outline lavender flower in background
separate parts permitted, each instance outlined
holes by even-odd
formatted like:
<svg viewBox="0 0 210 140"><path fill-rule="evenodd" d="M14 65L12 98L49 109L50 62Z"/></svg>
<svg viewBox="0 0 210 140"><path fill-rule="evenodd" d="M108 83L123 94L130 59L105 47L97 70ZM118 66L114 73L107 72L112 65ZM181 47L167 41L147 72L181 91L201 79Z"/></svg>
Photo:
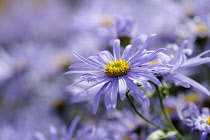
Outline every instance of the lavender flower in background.
<svg viewBox="0 0 210 140"><path fill-rule="evenodd" d="M147 51L145 50L151 40L155 35L150 35L138 50L137 47L141 40L143 36L140 37L135 40L132 45L128 45L120 56L120 40L115 40L113 47L113 55L107 51L103 51L94 56L89 57L89 60L85 58L74 52L73 53L77 58L84 63L79 63L71 65L70 68L81 68L79 69L89 68L91 71L69 71L64 74L81 74L82 79L78 82L71 84L68 88L74 85L85 81L88 82L96 82L96 83L80 92L75 95L75 97L78 97L86 92L101 86L100 90L98 92L95 96L93 112L96 113L98 106L100 98L103 92L106 91L105 97L104 99L104 103L107 109L116 108L118 91L120 96L121 100L123 100L128 89L134 91L132 95L139 98L147 105L149 105L149 101L146 95L135 83L139 83L147 88L152 86L148 83L148 79L149 80L160 86L162 85L158 79L153 74L159 72L163 69L159 69L160 66L163 66L163 64L156 60L160 52L165 49L161 48L155 51ZM95 81L99 80L99 82Z"/></svg>
<svg viewBox="0 0 210 140"><path fill-rule="evenodd" d="M200 113L200 111L199 108L193 103L189 103L184 109L180 110L180 118L190 127L191 127L192 132L196 133L199 132L201 133L201 140L206 140L207 136L210 132L210 115L209 108L205 107L202 108Z"/></svg>
<svg viewBox="0 0 210 140"><path fill-rule="evenodd" d="M70 140L74 138L76 128L78 123L80 119L80 116L78 116L74 118L70 126L66 131L65 129L61 138L58 135L57 129L53 126L51 124L49 129L50 131L50 140L57 140L61 139L66 140ZM37 140L49 140L49 138L47 138L40 132L35 132L35 134L34 134Z"/></svg>
<svg viewBox="0 0 210 140"><path fill-rule="evenodd" d="M209 90L199 83L192 79L188 77L181 73L181 70L189 69L190 68L203 64L210 62L210 57L207 57L203 58L201 57L210 52L209 50L204 52L200 54L195 57L187 59L186 57L186 53L190 50L187 50L185 49L189 42L185 41L175 54L171 55L169 55L171 58L171 60L167 62L166 61L168 68L171 70L168 72L159 73L158 76L161 76L164 80L168 81L172 81L177 85L187 88L188 88L191 86L207 94L208 95L210 95L210 94Z"/></svg>

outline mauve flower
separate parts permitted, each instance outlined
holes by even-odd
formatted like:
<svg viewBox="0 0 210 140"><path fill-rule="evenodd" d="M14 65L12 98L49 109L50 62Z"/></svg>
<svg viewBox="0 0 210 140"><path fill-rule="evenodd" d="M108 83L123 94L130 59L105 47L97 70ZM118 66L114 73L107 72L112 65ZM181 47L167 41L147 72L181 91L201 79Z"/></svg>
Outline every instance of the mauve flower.
<svg viewBox="0 0 210 140"><path fill-rule="evenodd" d="M210 94L209 90L202 85L196 81L188 77L181 73L182 70L185 70L196 66L210 62L210 57L207 57L203 58L201 57L210 52L210 50L204 52L194 57L187 59L186 53L187 54L190 50L185 48L188 44L188 41L185 41L175 54L171 55L169 55L171 58L171 60L167 62L169 64L166 64L170 70L171 71L159 73L158 75L160 76L164 79L169 81L173 81L175 84L183 87L188 88L191 86L207 94L208 95L210 95Z"/></svg>
<svg viewBox="0 0 210 140"><path fill-rule="evenodd" d="M128 89L132 90L131 94L136 98L140 98L146 105L150 105L149 100L146 95L135 83L138 83L146 88L150 88L151 86L148 80L151 81L160 87L162 85L158 79L153 75L161 71L162 71L164 65L158 60L158 54L165 49L161 48L155 51L147 51L145 50L149 43L155 35L150 35L146 40L140 48L137 48L138 45L145 36L141 36L136 39L132 44L127 46L121 56L120 46L120 42L117 38L114 42L113 49L113 55L107 51L103 51L99 53L95 56L92 56L87 59L74 52L73 53L78 59L82 61L82 63L77 63L70 66L70 68L77 68L80 70L69 71L64 74L81 74L82 80L71 85L69 87L76 84L86 81L87 82L96 82L96 83L76 94L75 97L78 97L88 91L95 89L100 86L101 87L95 96L94 103L93 112L96 113L98 106L100 98L103 92L106 91L105 97L104 98L104 102L107 109L116 108L118 93L122 101L123 100ZM85 68L87 70L80 71Z"/></svg>

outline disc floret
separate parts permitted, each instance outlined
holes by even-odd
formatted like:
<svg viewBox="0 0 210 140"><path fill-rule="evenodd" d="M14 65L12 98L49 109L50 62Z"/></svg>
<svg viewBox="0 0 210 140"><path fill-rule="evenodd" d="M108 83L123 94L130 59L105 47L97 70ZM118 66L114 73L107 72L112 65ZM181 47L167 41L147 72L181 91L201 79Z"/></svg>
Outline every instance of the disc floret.
<svg viewBox="0 0 210 140"><path fill-rule="evenodd" d="M128 72L130 68L129 65L131 63L127 62L126 61L125 59L121 59L119 60L115 60L117 61L110 60L106 65L104 68L106 72L106 74L110 77L116 77L124 75Z"/></svg>

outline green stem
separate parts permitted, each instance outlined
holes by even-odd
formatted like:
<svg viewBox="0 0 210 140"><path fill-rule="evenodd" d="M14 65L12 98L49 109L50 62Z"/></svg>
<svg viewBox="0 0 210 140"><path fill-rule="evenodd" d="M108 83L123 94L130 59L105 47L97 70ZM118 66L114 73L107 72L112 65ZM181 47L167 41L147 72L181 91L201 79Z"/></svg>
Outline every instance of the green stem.
<svg viewBox="0 0 210 140"><path fill-rule="evenodd" d="M172 131L176 131L178 133L176 135L177 139L182 140L184 140L182 136L179 132L175 127L172 122L167 113L165 107L163 103L163 96L161 95L159 87L156 86L156 90L159 98L161 108L167 123L169 127Z"/></svg>
<svg viewBox="0 0 210 140"><path fill-rule="evenodd" d="M161 122L165 125L167 125L167 124L165 120L165 118L164 120L161 114L160 113L162 112L157 111L159 112L157 112L153 103L153 102L150 103L150 107L151 111L155 113L155 115L156 113Z"/></svg>
<svg viewBox="0 0 210 140"><path fill-rule="evenodd" d="M131 108L133 108L133 109L138 116L139 116L144 120L150 124L157 127L157 128L161 129L165 131L169 131L168 130L153 122L144 117L138 110L135 105L133 101L129 95L128 94L129 90L126 94L126 96L129 102L129 106L130 104Z"/></svg>

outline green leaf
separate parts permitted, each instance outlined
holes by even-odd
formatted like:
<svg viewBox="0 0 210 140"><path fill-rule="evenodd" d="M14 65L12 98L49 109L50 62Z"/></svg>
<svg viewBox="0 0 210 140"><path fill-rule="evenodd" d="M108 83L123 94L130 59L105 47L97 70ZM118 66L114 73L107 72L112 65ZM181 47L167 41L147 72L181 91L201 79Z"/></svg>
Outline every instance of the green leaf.
<svg viewBox="0 0 210 140"><path fill-rule="evenodd" d="M176 135L178 133L175 131L170 131L164 132L164 131L160 129L158 130L157 130L151 133L147 138L147 140L161 140L169 137L172 136Z"/></svg>

